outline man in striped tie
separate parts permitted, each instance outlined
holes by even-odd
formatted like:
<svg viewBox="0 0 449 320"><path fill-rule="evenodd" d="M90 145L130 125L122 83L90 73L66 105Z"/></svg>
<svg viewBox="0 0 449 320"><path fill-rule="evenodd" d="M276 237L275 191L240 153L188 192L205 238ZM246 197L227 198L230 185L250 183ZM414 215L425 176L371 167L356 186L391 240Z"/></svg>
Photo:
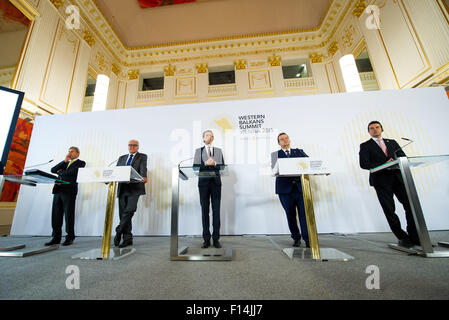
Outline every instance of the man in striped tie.
<svg viewBox="0 0 449 320"><path fill-rule="evenodd" d="M375 188L379 201L392 231L399 240L398 245L409 248L415 245L420 245L419 237L417 231L414 219L408 199L404 183L399 169L394 169L390 170L382 170L375 173L370 173L369 180L370 185ZM397 156L401 157L406 156L399 145L394 139L382 139L383 127L379 121L371 121L368 126L368 132L372 138L360 145L359 159L361 168L368 170L372 169L392 160ZM407 224L407 232L402 230L400 221L395 212L394 194L404 207Z"/></svg>

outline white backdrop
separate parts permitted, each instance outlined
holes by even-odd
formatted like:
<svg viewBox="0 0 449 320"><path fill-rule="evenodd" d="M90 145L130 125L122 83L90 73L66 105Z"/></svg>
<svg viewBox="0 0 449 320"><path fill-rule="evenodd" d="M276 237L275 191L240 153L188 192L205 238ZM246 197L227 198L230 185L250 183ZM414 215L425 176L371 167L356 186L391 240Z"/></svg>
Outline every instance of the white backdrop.
<svg viewBox="0 0 449 320"><path fill-rule="evenodd" d="M222 234L289 234L285 214L274 191L274 178L268 174L270 153L279 149L276 139L278 132L288 132L294 147L302 148L309 156L327 159L333 167L332 175L313 177L315 214L319 233L340 232L345 233L390 231L374 190L368 183L368 171L360 169L358 162L359 144L369 139L367 124L372 120L379 120L385 129L384 137L396 139L401 145L403 136L416 141L405 149L407 156L449 154L449 102L443 88L428 88L343 94L319 95L201 103L37 117L33 131L26 166L55 159L52 163L39 169L49 172L52 165L62 160L70 146L78 146L81 151L80 159L85 160L88 166L106 166L126 152L129 139L137 139L140 143L140 151L149 155L147 195L140 198L137 212L133 219L133 234L138 235L170 235L171 183L171 170L179 161L193 157L194 149L202 145L201 132L212 127L215 135L214 145L223 149L225 160L230 166L230 176L222 178ZM449 229L449 161L431 167L414 169L414 175L425 217L429 229ZM21 187L11 232L15 235L51 235L51 186L40 185L34 188L26 186ZM104 222L107 189L104 184L84 184L79 186L76 208L76 235L102 235ZM189 180L180 184L180 234L201 235L201 217L197 181ZM397 211L405 229L405 220L402 207L399 203ZM118 209L116 205L114 227L118 222ZM257 127L258 133L247 129L247 125Z"/></svg>

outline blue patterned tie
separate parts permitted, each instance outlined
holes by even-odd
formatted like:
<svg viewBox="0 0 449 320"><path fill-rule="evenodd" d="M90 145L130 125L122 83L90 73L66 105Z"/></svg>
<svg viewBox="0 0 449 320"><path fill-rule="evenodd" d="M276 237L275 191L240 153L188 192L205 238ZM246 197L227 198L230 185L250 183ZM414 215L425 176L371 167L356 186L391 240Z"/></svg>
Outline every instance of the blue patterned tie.
<svg viewBox="0 0 449 320"><path fill-rule="evenodd" d="M290 151L288 150L286 150L286 154L289 159L290 156Z"/></svg>
<svg viewBox="0 0 449 320"><path fill-rule="evenodd" d="M131 154L126 164L126 166L129 166L131 163L134 155L132 154Z"/></svg>

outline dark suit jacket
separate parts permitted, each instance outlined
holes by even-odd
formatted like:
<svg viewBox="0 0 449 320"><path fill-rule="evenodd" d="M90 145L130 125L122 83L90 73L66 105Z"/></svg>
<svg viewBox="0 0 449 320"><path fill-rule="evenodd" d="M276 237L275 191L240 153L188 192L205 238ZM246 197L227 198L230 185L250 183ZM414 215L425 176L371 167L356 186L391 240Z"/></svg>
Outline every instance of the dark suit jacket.
<svg viewBox="0 0 449 320"><path fill-rule="evenodd" d="M55 184L53 190L53 194L60 192L76 195L78 190L78 184L76 183L78 171L78 169L86 166L85 162L79 159L74 162L67 169L69 162L62 161L56 165L52 168L50 172L58 174L58 176L61 180L71 183L69 184Z"/></svg>
<svg viewBox="0 0 449 320"><path fill-rule="evenodd" d="M145 189L145 185L142 181L137 183L119 183L118 185L117 196L120 196L121 192L125 192L131 195L146 195ZM133 158L131 165L143 178L147 178L147 155L142 153L137 152ZM129 154L121 156L117 162L117 166L126 166L126 162L128 158Z"/></svg>
<svg viewBox="0 0 449 320"><path fill-rule="evenodd" d="M210 171L215 171L217 175L212 177L199 176L198 182L198 186L204 186L210 184L214 184L221 187L222 184L219 172L220 165L225 165L222 150L219 148L213 147L213 153L212 157L216 164L215 166L206 166L205 163L209 157L208 156L204 146L195 150L194 161L193 167L201 172Z"/></svg>
<svg viewBox="0 0 449 320"><path fill-rule="evenodd" d="M300 193L302 193L301 178L299 177L276 177L275 190L275 194L287 194L291 192L295 183L297 185ZM274 168L278 158L287 158L285 152L281 149L271 154L271 167ZM290 157L294 158L301 157L309 157L302 149L298 149L290 148L291 153Z"/></svg>
<svg viewBox="0 0 449 320"><path fill-rule="evenodd" d="M388 158L383 152L379 145L372 139L370 139L360 145L359 158L361 168L368 170L379 166L387 162L391 158L395 158L394 154L395 150L398 157L406 156L396 141L392 139L383 138L387 149ZM374 186L388 185L393 183L395 179L399 178L400 182L402 179L400 171L394 169L392 170L384 170L374 173L370 173L369 180L370 185L376 187Z"/></svg>

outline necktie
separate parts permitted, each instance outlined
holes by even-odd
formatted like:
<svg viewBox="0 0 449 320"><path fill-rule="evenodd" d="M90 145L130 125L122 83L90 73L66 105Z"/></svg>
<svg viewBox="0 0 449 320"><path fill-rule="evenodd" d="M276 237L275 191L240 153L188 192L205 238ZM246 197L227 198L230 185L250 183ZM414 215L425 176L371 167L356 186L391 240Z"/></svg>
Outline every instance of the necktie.
<svg viewBox="0 0 449 320"><path fill-rule="evenodd" d="M127 160L126 166L129 166L131 163L134 155L132 153L129 157L128 162Z"/></svg>
<svg viewBox="0 0 449 320"><path fill-rule="evenodd" d="M384 139L379 138L377 139L380 146L385 155L386 156L388 157L387 149L385 144L383 140Z"/></svg>
<svg viewBox="0 0 449 320"><path fill-rule="evenodd" d="M209 157L212 157L211 150L209 146L208 148L208 153Z"/></svg>
<svg viewBox="0 0 449 320"><path fill-rule="evenodd" d="M68 165L67 168L68 169L73 162L73 160L71 160Z"/></svg>
<svg viewBox="0 0 449 320"><path fill-rule="evenodd" d="M290 151L288 150L286 150L286 154L289 159L290 156Z"/></svg>

